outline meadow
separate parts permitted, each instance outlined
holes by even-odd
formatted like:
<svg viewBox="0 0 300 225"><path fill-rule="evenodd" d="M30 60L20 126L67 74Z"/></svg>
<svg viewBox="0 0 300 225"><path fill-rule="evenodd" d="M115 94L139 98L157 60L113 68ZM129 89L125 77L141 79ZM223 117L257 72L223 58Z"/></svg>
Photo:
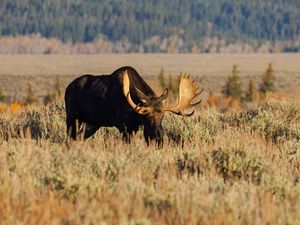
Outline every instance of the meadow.
<svg viewBox="0 0 300 225"><path fill-rule="evenodd" d="M300 54L289 54L117 54L83 55L0 55L0 86L6 95L18 100L22 101L26 94L28 85L31 85L36 96L40 98L52 90L56 79L60 80L62 91L73 78L86 74L110 74L119 67L126 65L133 66L157 92L162 91L157 84L157 76L163 70L167 79L170 74L175 77L183 73L189 74L201 84L207 93L212 92L219 93L226 80L227 76L231 74L233 65L237 65L242 82L246 86L249 79L253 79L259 82L269 63L272 63L276 74L276 85L277 89L295 95L299 95L298 87L300 86Z"/></svg>
<svg viewBox="0 0 300 225"><path fill-rule="evenodd" d="M154 145L146 146L140 130L134 137L131 144L125 144L117 130L113 128L101 128L94 137L84 142L74 142L68 149L65 144L66 136L64 102L59 98L47 105L32 105L24 106L17 110L7 110L0 113L0 224L59 224L63 225L88 224L122 224L126 225L175 224L300 224L300 141L300 104L296 91L294 97L272 95L257 102L246 103L222 110L217 106L209 107L205 102L197 108L194 116L187 118L166 114L163 123L165 131L163 148L159 149ZM289 56L291 60L285 60L290 64L280 67L279 63L287 56L281 56L272 58L279 60L272 62L279 73L296 75L291 79L296 79L299 72L295 58ZM265 63L260 61L252 66L247 64L251 71L262 72L270 61L269 57ZM189 70L185 72L193 74L194 67L180 69L180 63L171 68L165 61L163 65L166 70ZM228 63L228 70L223 68L223 81L230 72L234 60ZM154 82L150 71L144 75ZM18 70L13 76L18 76L26 70ZM10 74L6 71L0 78ZM214 76L222 76L216 71ZM69 72L62 73L56 72L67 76ZM209 65L213 74L213 66ZM285 83L284 88L289 88Z"/></svg>

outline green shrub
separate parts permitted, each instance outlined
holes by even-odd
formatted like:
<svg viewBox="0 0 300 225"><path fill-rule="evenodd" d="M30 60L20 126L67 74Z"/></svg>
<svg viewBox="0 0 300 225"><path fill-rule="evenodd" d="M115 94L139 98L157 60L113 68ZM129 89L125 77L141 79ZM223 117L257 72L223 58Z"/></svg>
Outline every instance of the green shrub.
<svg viewBox="0 0 300 225"><path fill-rule="evenodd" d="M220 124L219 122L220 114L214 109L212 108L204 114L200 116L196 119L180 117L173 115L166 115L163 123L164 125L166 136L169 142L174 143L184 143L182 142L191 143L199 141L197 140L202 140L205 142L210 143L214 142L214 138L220 128Z"/></svg>
<svg viewBox="0 0 300 225"><path fill-rule="evenodd" d="M274 82L275 82L274 70L272 66L272 63L270 63L265 73L263 74L262 79L259 90L262 94L266 94L268 92L274 92L275 90L275 86Z"/></svg>
<svg viewBox="0 0 300 225"><path fill-rule="evenodd" d="M222 91L224 95L228 97L232 97L236 99L240 99L242 96L242 92L240 78L238 74L239 72L237 69L237 65L233 65L232 73L228 78L225 86L224 86Z"/></svg>
<svg viewBox="0 0 300 225"><path fill-rule="evenodd" d="M267 172L268 168L265 162L261 157L244 150L236 149L227 149L226 147L222 148L221 147L212 151L212 160L216 170L223 177L224 181L231 181L243 179L247 181L250 181L254 183L259 185L262 181L263 177Z"/></svg>
<svg viewBox="0 0 300 225"><path fill-rule="evenodd" d="M50 140L54 142L58 142L60 143L64 141L66 137L65 132L65 114L63 102L55 101L47 106L42 108L36 107L31 107L16 114L17 115L7 113L6 117L0 117L0 129L1 131L0 136L5 139L12 138L17 138L24 137L37 139L41 139L41 138Z"/></svg>
<svg viewBox="0 0 300 225"><path fill-rule="evenodd" d="M300 111L295 101L289 100L280 101L272 99L268 99L258 108L254 108L232 113L225 114L221 117L222 122L228 123L229 125L238 127L244 130L252 131L256 131L262 135L268 140L274 143L284 142L284 141L293 139L297 141L300 140Z"/></svg>

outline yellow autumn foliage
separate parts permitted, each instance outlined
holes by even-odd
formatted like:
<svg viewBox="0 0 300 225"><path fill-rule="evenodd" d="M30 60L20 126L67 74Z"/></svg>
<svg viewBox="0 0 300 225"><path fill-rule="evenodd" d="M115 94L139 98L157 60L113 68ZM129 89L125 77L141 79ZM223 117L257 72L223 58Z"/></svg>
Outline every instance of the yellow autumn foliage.
<svg viewBox="0 0 300 225"><path fill-rule="evenodd" d="M18 102L13 102L9 104L9 110L13 113L17 112L22 109L23 105Z"/></svg>

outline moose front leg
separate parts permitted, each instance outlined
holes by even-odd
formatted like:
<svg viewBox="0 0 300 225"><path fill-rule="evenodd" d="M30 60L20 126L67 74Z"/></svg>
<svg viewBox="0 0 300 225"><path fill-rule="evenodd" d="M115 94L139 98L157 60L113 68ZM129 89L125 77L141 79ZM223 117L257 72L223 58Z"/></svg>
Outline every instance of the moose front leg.
<svg viewBox="0 0 300 225"><path fill-rule="evenodd" d="M133 129L129 127L124 124L120 125L122 126L117 127L120 132L121 134L122 132L122 140L126 143L130 143L131 141L132 136L133 132Z"/></svg>

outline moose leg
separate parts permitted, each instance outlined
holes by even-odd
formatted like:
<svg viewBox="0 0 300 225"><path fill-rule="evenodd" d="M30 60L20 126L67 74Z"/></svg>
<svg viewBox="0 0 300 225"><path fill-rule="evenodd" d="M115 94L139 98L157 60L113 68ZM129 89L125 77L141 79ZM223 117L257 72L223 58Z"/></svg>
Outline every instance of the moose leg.
<svg viewBox="0 0 300 225"><path fill-rule="evenodd" d="M122 134L122 140L127 143L130 143L132 134L133 132L133 130L124 125L117 127Z"/></svg>
<svg viewBox="0 0 300 225"><path fill-rule="evenodd" d="M75 140L76 140L76 119L72 117L68 116L68 115L67 113L67 118L66 122L67 128L67 134L66 145L69 147L72 141Z"/></svg>
<svg viewBox="0 0 300 225"><path fill-rule="evenodd" d="M71 118L67 117L67 134L68 138L72 138L74 141L76 138L76 120L75 118Z"/></svg>
<svg viewBox="0 0 300 225"><path fill-rule="evenodd" d="M68 143L70 139L77 140L82 140L84 138L84 134L86 126L85 123L84 123L78 119L76 119L73 117L67 117L67 135L68 139L67 141Z"/></svg>
<svg viewBox="0 0 300 225"><path fill-rule="evenodd" d="M131 142L132 132L130 133L126 132L122 132L123 136L122 138L124 142L129 143Z"/></svg>

